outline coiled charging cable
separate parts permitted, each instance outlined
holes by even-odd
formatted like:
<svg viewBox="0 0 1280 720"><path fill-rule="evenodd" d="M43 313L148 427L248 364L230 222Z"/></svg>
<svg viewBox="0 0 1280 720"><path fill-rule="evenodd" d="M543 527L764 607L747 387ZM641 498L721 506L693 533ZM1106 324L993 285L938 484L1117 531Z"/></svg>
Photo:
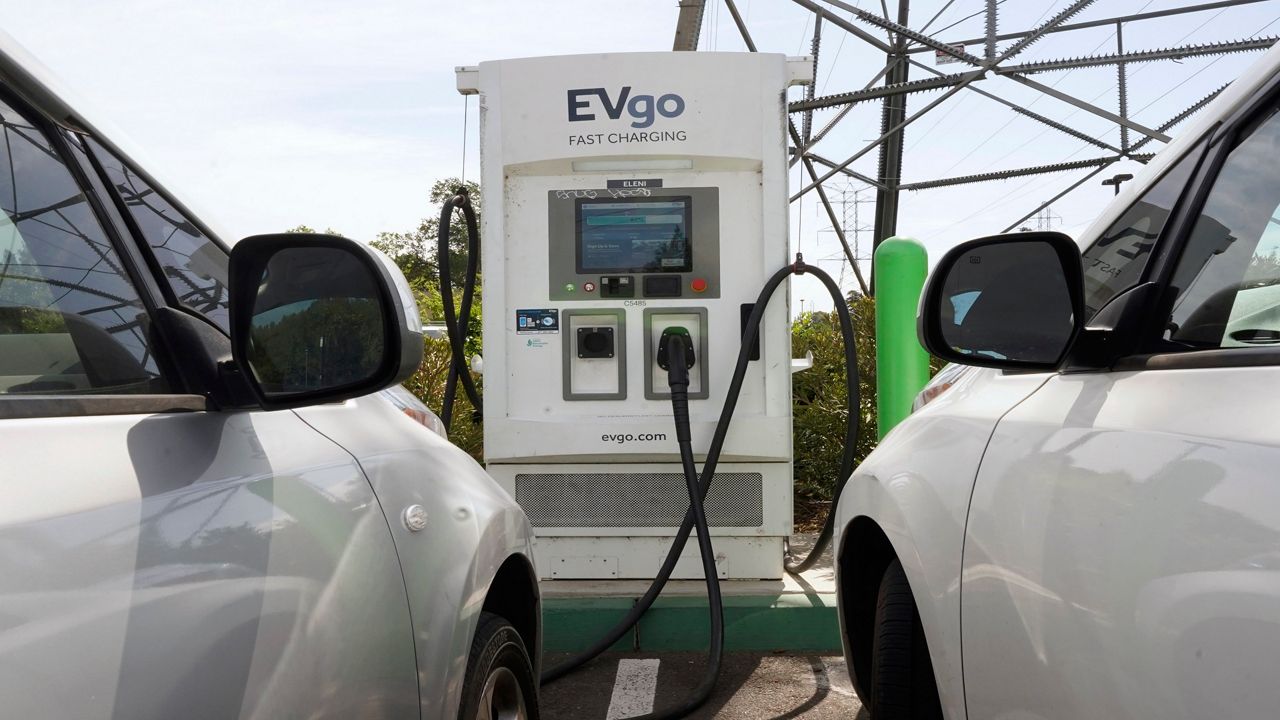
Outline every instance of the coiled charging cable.
<svg viewBox="0 0 1280 720"><path fill-rule="evenodd" d="M465 344L470 335L471 310L478 273L479 251L479 232L477 218L466 187L460 187L455 195L447 200L442 206L437 235L437 262L439 274L439 286L447 335L451 351L451 360L441 407L441 419L446 429L450 427L453 413L458 382L461 382L473 408L472 421L479 423L482 419L482 402L466 356ZM468 235L467 262L460 309L455 313L449 246L451 218L456 208L463 211Z"/></svg>

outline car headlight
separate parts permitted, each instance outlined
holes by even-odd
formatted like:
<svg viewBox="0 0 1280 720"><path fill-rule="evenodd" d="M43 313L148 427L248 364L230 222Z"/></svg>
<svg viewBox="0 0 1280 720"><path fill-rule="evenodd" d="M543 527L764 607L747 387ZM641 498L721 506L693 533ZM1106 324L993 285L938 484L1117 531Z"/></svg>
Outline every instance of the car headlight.
<svg viewBox="0 0 1280 720"><path fill-rule="evenodd" d="M447 429L441 419L433 412L418 398L401 385L396 385L383 390L379 393L407 416L443 438L448 439Z"/></svg>
<svg viewBox="0 0 1280 720"><path fill-rule="evenodd" d="M956 364L952 363L945 366L933 377L917 395L913 402L912 412L916 412L951 388L963 378L969 371L974 370L973 366Z"/></svg>

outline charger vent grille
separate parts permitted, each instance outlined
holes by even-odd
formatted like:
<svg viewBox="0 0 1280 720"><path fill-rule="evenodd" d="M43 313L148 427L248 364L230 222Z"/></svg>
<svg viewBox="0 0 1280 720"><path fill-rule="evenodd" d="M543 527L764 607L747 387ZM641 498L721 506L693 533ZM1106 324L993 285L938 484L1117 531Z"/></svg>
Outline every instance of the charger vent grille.
<svg viewBox="0 0 1280 720"><path fill-rule="evenodd" d="M688 508L688 496L684 476L679 473L564 473L560 474L517 474L515 480L516 499L535 527L679 527ZM708 525L716 527L760 527L763 523L763 486L762 473L716 473L705 503Z"/></svg>

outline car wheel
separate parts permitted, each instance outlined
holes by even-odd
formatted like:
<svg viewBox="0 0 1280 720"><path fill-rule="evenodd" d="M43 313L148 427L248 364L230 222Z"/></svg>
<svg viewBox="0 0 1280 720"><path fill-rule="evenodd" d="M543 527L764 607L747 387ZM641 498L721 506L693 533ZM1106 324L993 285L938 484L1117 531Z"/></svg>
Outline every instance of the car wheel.
<svg viewBox="0 0 1280 720"><path fill-rule="evenodd" d="M910 587L900 561L896 559L887 568L881 580L877 599L871 669L870 715L875 720L940 720L943 716L923 630Z"/></svg>
<svg viewBox="0 0 1280 720"><path fill-rule="evenodd" d="M460 720L538 720L537 687L532 664L522 639L510 623L500 616L485 611L481 616L471 647L463 689Z"/></svg>

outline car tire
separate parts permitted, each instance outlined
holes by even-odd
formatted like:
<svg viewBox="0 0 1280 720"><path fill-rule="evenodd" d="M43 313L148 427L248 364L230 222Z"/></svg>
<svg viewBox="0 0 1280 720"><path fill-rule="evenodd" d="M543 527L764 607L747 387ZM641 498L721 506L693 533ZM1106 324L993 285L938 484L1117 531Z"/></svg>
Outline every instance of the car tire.
<svg viewBox="0 0 1280 720"><path fill-rule="evenodd" d="M483 612L472 641L463 688L459 720L538 720L538 688L532 664L521 636L507 620L493 613Z"/></svg>
<svg viewBox="0 0 1280 720"><path fill-rule="evenodd" d="M887 568L880 582L875 613L870 686L870 714L873 720L941 720L942 716L939 697L921 622L901 561L895 559Z"/></svg>

